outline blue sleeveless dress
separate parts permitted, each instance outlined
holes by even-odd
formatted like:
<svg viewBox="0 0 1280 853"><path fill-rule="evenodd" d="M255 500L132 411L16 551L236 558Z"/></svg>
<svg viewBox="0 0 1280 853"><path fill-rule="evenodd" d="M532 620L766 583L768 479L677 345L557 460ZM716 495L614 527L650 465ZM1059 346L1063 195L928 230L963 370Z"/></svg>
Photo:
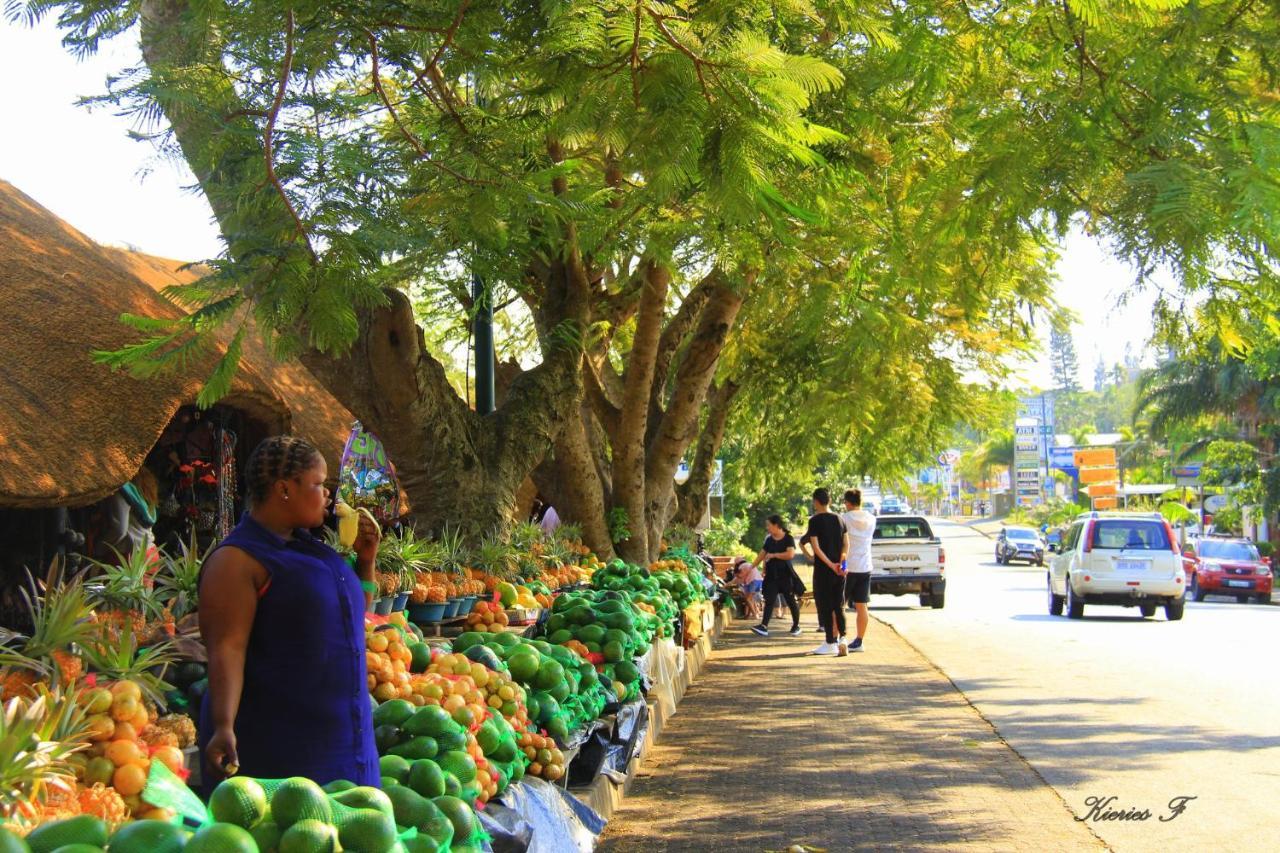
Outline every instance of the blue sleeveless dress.
<svg viewBox="0 0 1280 853"><path fill-rule="evenodd" d="M342 778L358 785L379 785L380 777L367 681L364 624L365 596L357 575L342 556L304 530L295 531L293 540L281 539L247 514L219 547L236 546L265 566L270 581L260 594L246 654L243 691L235 726L241 776L270 779L302 775L322 784ZM199 744L201 758L214 731L208 694L200 707ZM221 777L205 765L206 787L212 788Z"/></svg>

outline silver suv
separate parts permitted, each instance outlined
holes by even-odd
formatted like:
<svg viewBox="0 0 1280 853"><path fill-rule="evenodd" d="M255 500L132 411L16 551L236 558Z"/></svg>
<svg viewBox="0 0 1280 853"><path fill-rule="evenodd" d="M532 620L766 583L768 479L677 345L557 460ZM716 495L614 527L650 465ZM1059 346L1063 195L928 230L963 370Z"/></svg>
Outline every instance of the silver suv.
<svg viewBox="0 0 1280 853"><path fill-rule="evenodd" d="M1186 581L1181 554L1171 527L1159 514L1108 512L1090 512L1079 516L1064 535L1060 553L1053 555L1047 572L1048 608L1050 615L1062 615L1065 608L1068 618L1082 619L1086 604L1137 607L1144 617L1152 617L1161 605L1169 622L1183 617Z"/></svg>

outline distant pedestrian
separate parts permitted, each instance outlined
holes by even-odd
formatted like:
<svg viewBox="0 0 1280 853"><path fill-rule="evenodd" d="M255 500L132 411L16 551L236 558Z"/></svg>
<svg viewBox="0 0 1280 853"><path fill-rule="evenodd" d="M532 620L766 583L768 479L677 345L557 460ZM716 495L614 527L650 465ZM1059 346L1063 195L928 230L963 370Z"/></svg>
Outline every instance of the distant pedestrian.
<svg viewBox="0 0 1280 853"><path fill-rule="evenodd" d="M861 651L869 621L868 610L872 566L871 555L871 544L876 526L875 516L863 509L860 489L850 489L844 493L845 512L840 515L848 541L847 553L845 562L846 574L845 582L846 600L856 612L856 637L848 646L850 651Z"/></svg>
<svg viewBox="0 0 1280 853"><path fill-rule="evenodd" d="M780 596L785 601L791 613L792 623L789 633L794 636L799 636L801 632L799 627L800 611L796 592L802 585L791 562L795 554L796 543L779 515L771 515L766 522L768 534L765 539L761 550L751 565L754 567L763 562L765 570L763 586L764 610L761 623L750 630L760 636L768 636L768 625Z"/></svg>
<svg viewBox="0 0 1280 853"><path fill-rule="evenodd" d="M818 488L813 493L814 514L802 539L811 547L814 561L813 591L815 604L825 636L825 642L813 650L813 654L846 656L849 651L845 639L844 594L845 572L841 565L846 555L847 539L840 517L830 510L830 494L826 488Z"/></svg>

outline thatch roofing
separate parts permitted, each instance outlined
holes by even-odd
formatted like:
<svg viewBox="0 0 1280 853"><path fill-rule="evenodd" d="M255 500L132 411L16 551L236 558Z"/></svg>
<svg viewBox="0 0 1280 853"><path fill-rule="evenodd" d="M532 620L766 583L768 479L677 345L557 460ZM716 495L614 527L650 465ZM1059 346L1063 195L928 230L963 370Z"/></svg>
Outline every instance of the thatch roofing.
<svg viewBox="0 0 1280 853"><path fill-rule="evenodd" d="M292 432L307 439L325 455L331 479L336 478L342 453L355 417L325 389L308 369L295 360L280 361L274 358L261 336L255 330L245 335L242 345L242 364L256 371L287 404L292 416ZM207 268L136 252L107 248L131 271L158 292L169 286L195 281L207 273ZM224 328L224 339L229 340L232 332Z"/></svg>
<svg viewBox="0 0 1280 853"><path fill-rule="evenodd" d="M0 339L0 506L21 507L80 506L106 497L134 475L179 406L194 402L214 355L182 375L172 374L141 380L92 362L92 350L115 350L137 339L137 333L118 322L122 312L154 317L181 317L181 309L157 295L156 290L195 272L179 271L180 263L107 248L93 242L8 183L0 179L0 287L8 312ZM352 418L300 364L277 364L254 334L246 336L244 360L225 402L264 422L272 430L288 431L292 427L319 445L334 471Z"/></svg>

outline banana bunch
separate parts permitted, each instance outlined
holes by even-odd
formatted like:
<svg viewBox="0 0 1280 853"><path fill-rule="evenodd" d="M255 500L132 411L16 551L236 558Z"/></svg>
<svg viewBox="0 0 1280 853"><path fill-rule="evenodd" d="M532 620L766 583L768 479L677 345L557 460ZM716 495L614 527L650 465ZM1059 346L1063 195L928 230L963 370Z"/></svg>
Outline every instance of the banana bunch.
<svg viewBox="0 0 1280 853"><path fill-rule="evenodd" d="M361 514L366 515L380 532L380 527L371 512L365 506L355 510L342 500L338 500L335 505L339 542L345 548L352 548L357 537L359 526L359 518Z"/></svg>

